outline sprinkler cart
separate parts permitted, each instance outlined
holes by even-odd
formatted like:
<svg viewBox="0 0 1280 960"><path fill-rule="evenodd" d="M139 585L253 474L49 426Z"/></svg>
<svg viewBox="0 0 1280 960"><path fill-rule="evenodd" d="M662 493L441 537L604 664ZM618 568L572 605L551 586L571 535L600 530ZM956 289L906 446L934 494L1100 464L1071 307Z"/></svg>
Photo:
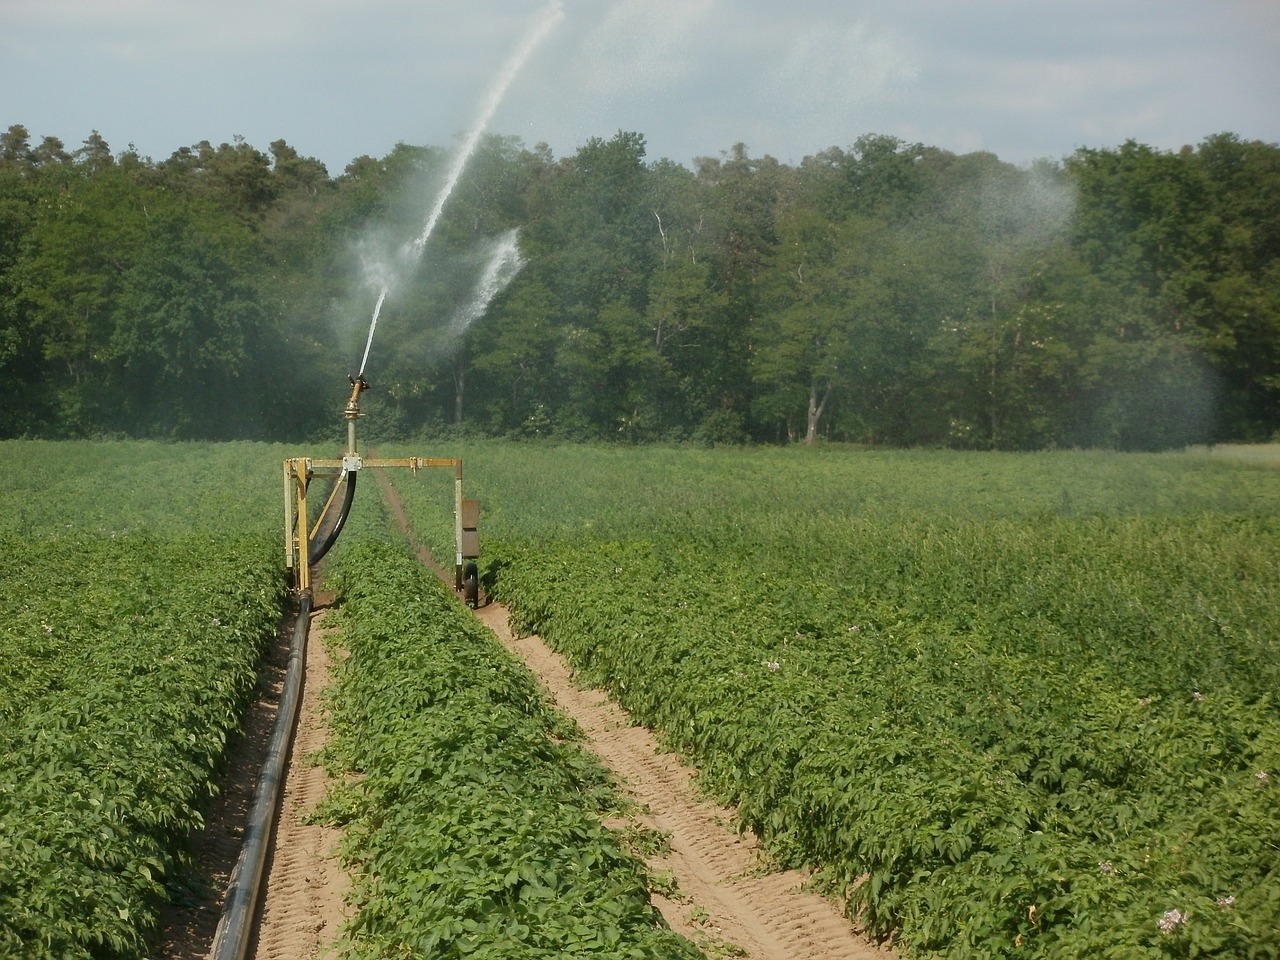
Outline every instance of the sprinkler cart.
<svg viewBox="0 0 1280 960"><path fill-rule="evenodd" d="M457 458L363 458L357 449L356 422L361 416L359 405L360 395L370 387L363 374L348 378L353 389L342 413L348 427L346 451L340 459L292 458L283 460L286 566L291 571L294 593L300 597L311 597L311 567L323 557L337 540L351 508L358 474L362 468L407 468L415 471L426 468L453 468L455 480L455 589L465 592L467 601L474 606L476 586L473 560L479 556L477 528L479 501L463 499L462 460ZM318 477L334 477L332 489L314 524L309 521L308 494L312 480Z"/></svg>

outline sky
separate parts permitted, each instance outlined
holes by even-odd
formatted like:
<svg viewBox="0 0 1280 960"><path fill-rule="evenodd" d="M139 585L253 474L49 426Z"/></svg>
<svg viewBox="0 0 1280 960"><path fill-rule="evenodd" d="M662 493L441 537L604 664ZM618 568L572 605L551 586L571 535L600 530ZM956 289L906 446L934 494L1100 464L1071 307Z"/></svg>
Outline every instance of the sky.
<svg viewBox="0 0 1280 960"><path fill-rule="evenodd" d="M682 163L726 154L741 142L753 158L767 154L792 165L831 146L849 148L863 134L885 134L958 153L984 150L1018 166L1133 140L1171 151L1224 131L1270 143L1280 142L1280 2L1273 0L514 0L0 0L0 130L21 123L36 142L53 135L74 151L96 130L117 154L129 148L158 161L193 143L243 140L264 151L279 138L338 176L355 157L385 157L397 144L459 146L489 108L497 84L528 40L547 27L491 115L486 131L549 145L557 158L621 130L644 135L649 159Z"/></svg>

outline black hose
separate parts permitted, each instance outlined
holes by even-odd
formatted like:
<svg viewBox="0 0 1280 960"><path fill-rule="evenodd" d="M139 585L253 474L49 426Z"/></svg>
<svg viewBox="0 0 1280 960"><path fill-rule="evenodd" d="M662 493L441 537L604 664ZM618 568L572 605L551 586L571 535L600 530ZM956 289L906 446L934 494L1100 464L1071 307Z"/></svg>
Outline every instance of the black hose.
<svg viewBox="0 0 1280 960"><path fill-rule="evenodd" d="M345 484L343 502L338 514L329 531L320 542L311 544L308 559L311 564L316 564L324 557L336 541L345 523L353 502L356 483L356 471L347 470L343 472L338 482ZM320 526L324 525L330 520L327 516L321 518Z"/></svg>
<svg viewBox="0 0 1280 960"><path fill-rule="evenodd" d="M210 955L211 960L244 960L249 947L266 857L282 790L289 747L298 712L305 669L306 650L312 598L305 593L300 601L278 713L256 789L239 857L235 866Z"/></svg>

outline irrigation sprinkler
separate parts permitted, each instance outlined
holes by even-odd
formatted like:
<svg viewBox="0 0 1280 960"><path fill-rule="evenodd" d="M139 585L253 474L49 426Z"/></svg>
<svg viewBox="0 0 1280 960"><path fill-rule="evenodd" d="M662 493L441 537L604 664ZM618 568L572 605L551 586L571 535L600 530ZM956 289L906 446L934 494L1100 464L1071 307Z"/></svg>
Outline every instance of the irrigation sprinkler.
<svg viewBox="0 0 1280 960"><path fill-rule="evenodd" d="M357 476L363 468L408 468L415 472L427 468L452 468L454 472L455 564L455 589L464 592L469 603L473 603L475 559L479 556L478 526L479 501L463 499L463 461L459 458L364 458L357 447L356 424L361 417L359 396L370 387L362 373L348 378L353 389L342 413L347 427L346 448L341 458L323 459L304 457L288 458L283 461L286 564L292 579L295 594L300 597L311 597L311 569L335 543L344 525L353 502ZM333 478L332 488L313 525L308 500L309 487L315 478Z"/></svg>

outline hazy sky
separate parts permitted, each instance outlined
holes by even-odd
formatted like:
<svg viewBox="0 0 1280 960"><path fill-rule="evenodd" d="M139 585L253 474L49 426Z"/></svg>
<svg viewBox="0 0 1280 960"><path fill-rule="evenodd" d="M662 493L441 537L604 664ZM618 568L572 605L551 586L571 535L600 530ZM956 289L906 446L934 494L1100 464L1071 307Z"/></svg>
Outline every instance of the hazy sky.
<svg viewBox="0 0 1280 960"><path fill-rule="evenodd" d="M0 0L0 129L22 123L37 141L52 134L74 150L96 129L117 153L131 145L156 161L200 140L229 142L239 135L261 150L280 137L338 174L358 155L383 156L399 142L448 146L470 129L498 75L539 19L558 7L563 15L520 73L487 129L570 154L589 139L632 130L646 136L649 156L688 164L695 156L717 156L743 141L751 154L792 162L830 146L848 147L863 133L883 133L957 152L988 150L1015 164L1133 140L1170 150L1222 131L1280 143L1280 2L1273 0L646 0L241 0Z"/></svg>

